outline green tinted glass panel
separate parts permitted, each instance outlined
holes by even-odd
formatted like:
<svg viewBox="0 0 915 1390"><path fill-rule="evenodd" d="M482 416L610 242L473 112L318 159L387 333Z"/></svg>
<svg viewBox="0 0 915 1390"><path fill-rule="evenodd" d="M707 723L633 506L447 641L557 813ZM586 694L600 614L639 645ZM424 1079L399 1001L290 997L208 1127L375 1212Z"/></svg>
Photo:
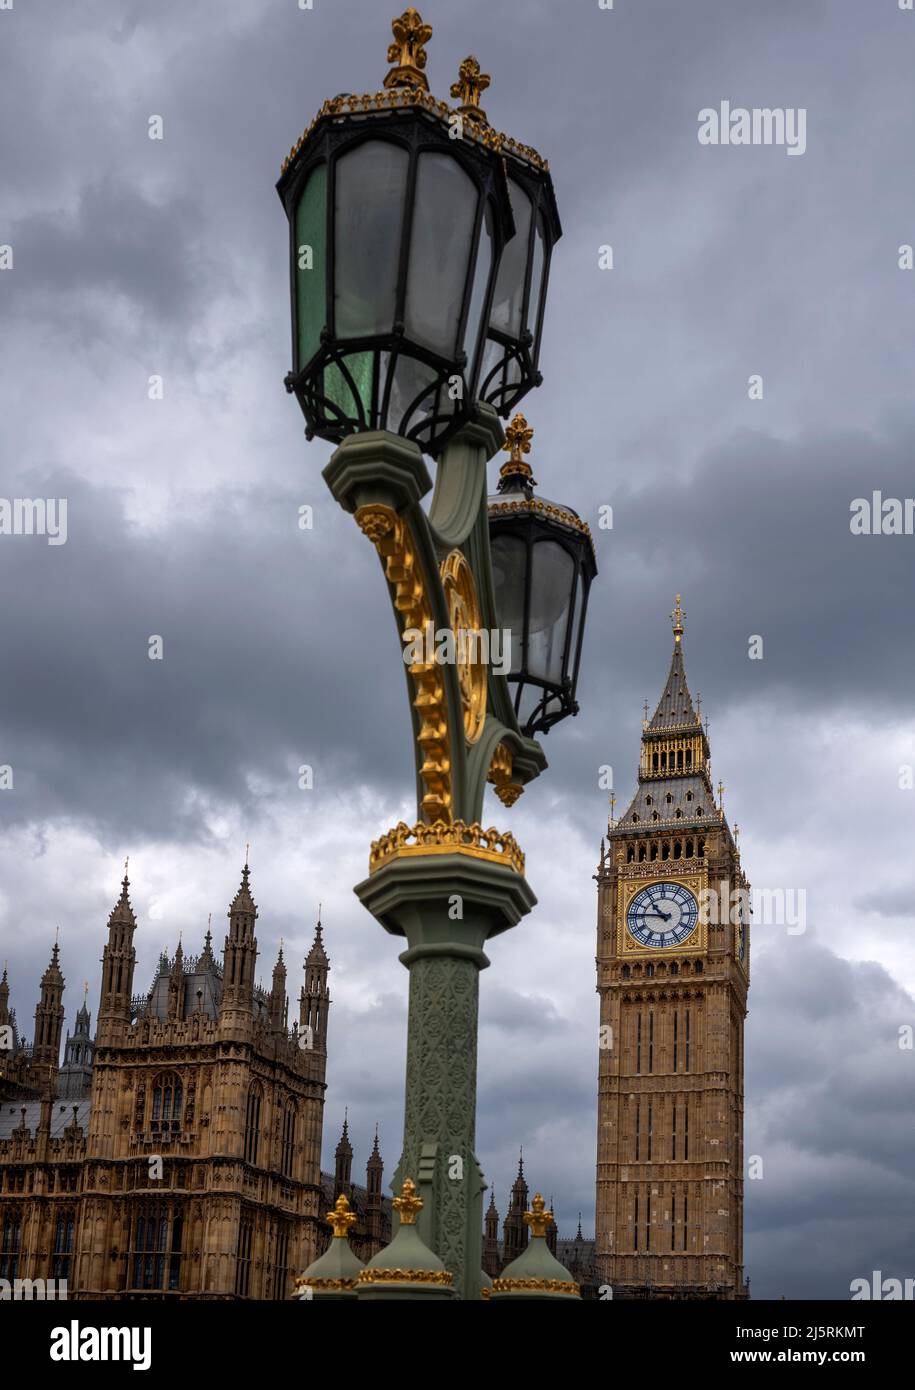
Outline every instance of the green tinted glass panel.
<svg viewBox="0 0 915 1390"><path fill-rule="evenodd" d="M296 209L297 322L298 366L301 370L317 350L326 320L326 222L327 168L321 164L312 172Z"/></svg>
<svg viewBox="0 0 915 1390"><path fill-rule="evenodd" d="M346 367L355 384L369 428L371 428L371 403L374 353L367 351L348 355L346 359ZM349 382L337 366L332 364L324 372L324 394L344 411L347 417L358 418L358 408L353 398Z"/></svg>

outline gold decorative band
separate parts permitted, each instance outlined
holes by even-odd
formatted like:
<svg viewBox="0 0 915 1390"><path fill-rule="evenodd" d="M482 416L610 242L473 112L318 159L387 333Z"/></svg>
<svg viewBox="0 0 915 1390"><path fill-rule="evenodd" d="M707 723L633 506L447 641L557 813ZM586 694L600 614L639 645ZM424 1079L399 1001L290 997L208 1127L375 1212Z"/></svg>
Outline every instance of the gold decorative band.
<svg viewBox="0 0 915 1390"><path fill-rule="evenodd" d="M532 498L516 501L506 502L502 501L490 503L488 509L489 516L507 514L529 512L542 514L580 532L587 537L594 551L593 538L587 523L566 509L537 498Z"/></svg>
<svg viewBox="0 0 915 1390"><path fill-rule="evenodd" d="M493 1280L492 1293L531 1292L545 1292L562 1294L568 1296L580 1298L580 1289L577 1284L564 1281L539 1279L498 1279Z"/></svg>
<svg viewBox="0 0 915 1390"><path fill-rule="evenodd" d="M325 118L351 114L360 114L416 106L425 108L446 122L454 113L447 103L438 100L419 86L397 86L381 92L356 95L342 95L325 101L314 119L291 149L282 166L282 173L286 171L319 121ZM464 127L464 135L498 152L511 155L532 165L535 169L547 171L550 165L532 148L496 131L481 121L467 121Z"/></svg>
<svg viewBox="0 0 915 1390"><path fill-rule="evenodd" d="M468 825L458 819L448 824L440 820L430 825L423 822L411 827L402 822L371 844L369 872L374 872L385 863L395 858L460 853L508 867L523 875L525 863L524 854L511 834L492 827L485 831L479 823Z"/></svg>
<svg viewBox="0 0 915 1390"><path fill-rule="evenodd" d="M373 1268L365 1267L359 1272L358 1279L359 1284L368 1284L386 1282L429 1284L441 1286L449 1286L453 1284L453 1275L447 1270L432 1270Z"/></svg>
<svg viewBox="0 0 915 1390"><path fill-rule="evenodd" d="M299 1277L294 1284L294 1288L297 1292L304 1288L309 1287L316 1292L347 1291L353 1291L355 1287L355 1279L332 1279Z"/></svg>

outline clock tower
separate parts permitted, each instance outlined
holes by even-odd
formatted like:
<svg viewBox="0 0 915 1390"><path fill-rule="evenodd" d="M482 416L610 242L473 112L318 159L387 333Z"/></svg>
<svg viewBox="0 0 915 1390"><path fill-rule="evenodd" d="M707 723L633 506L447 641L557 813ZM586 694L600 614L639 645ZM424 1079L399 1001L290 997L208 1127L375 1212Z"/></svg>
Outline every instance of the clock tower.
<svg viewBox="0 0 915 1390"><path fill-rule="evenodd" d="M614 1297L743 1298L743 1039L749 972L749 901L736 838L723 814L723 786L713 789L708 738L687 686L683 657L683 612L678 594L673 615L674 648L666 684L652 719L644 719L637 790L623 817L611 821L598 872L597 988L600 998L596 1256L599 1283L612 1287Z"/></svg>

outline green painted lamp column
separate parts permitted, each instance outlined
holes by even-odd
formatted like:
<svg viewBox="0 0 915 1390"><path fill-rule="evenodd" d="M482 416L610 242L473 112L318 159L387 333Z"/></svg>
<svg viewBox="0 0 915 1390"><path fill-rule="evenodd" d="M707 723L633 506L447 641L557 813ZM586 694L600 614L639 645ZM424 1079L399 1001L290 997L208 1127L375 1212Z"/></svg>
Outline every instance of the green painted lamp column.
<svg viewBox="0 0 915 1390"><path fill-rule="evenodd" d="M457 640L452 659L438 660L428 651L429 634L495 633L497 624L489 556L485 464L503 441L501 426L492 408L481 406L439 460L435 490L428 517L420 502L432 483L417 445L385 431L351 436L336 451L323 474L334 495L377 548L390 588L410 695L416 758L418 823L400 824L372 844L369 876L355 887L360 900L386 930L407 940L400 959L410 972L404 1144L393 1187L412 1179L423 1202L417 1221L418 1232L452 1275L458 1298L479 1299L481 1287L483 1176L475 1154L475 1133L479 972L488 965L485 942L518 923L537 901L524 877L524 857L511 835L482 825L484 790L489 782L507 807L546 765L541 745L519 733L505 677L478 651L467 654Z"/></svg>

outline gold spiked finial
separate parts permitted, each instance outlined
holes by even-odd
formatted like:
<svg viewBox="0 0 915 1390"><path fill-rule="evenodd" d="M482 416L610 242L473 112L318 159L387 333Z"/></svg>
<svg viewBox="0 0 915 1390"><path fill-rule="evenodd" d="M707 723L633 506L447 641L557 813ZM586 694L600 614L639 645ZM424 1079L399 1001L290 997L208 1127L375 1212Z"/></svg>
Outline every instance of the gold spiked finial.
<svg viewBox="0 0 915 1390"><path fill-rule="evenodd" d="M333 1210L327 1214L325 1219L332 1228L333 1238L346 1239L350 1230L357 1220L356 1214L350 1210L349 1203L345 1195L341 1194L337 1199Z"/></svg>
<svg viewBox="0 0 915 1390"><path fill-rule="evenodd" d="M90 986L88 981L84 981L84 1008L87 1003L89 990Z"/></svg>
<svg viewBox="0 0 915 1390"><path fill-rule="evenodd" d="M500 468L500 491L507 478L520 477L529 483L531 487L536 486L531 467L522 456L530 453L534 431L529 425L524 415L519 412L513 418L505 431L505 442L502 447L509 452L509 458Z"/></svg>
<svg viewBox="0 0 915 1390"><path fill-rule="evenodd" d="M721 817L723 818L723 796L725 789L723 782L719 781L717 787L719 802L719 812Z"/></svg>
<svg viewBox="0 0 915 1390"><path fill-rule="evenodd" d="M409 1177L404 1180L400 1196L393 1199L392 1205L399 1215L402 1225L414 1225L418 1213L424 1205L422 1199L417 1196L415 1184Z"/></svg>
<svg viewBox="0 0 915 1390"><path fill-rule="evenodd" d="M523 1220L525 1225L530 1227L531 1235L535 1237L544 1237L547 1230L554 1222L553 1211L546 1209L545 1201L542 1195L538 1193L533 1196L530 1211L524 1213Z"/></svg>
<svg viewBox="0 0 915 1390"><path fill-rule="evenodd" d="M486 114L480 105L481 94L491 86L491 76L482 72L479 61L471 54L460 65L458 81L452 84L450 91L451 97L460 99L459 110L463 116L488 124Z"/></svg>
<svg viewBox="0 0 915 1390"><path fill-rule="evenodd" d="M610 809L609 828L613 829L615 825L615 808L616 800L615 793L612 793L610 797Z"/></svg>
<svg viewBox="0 0 915 1390"><path fill-rule="evenodd" d="M409 6L401 16L392 21L393 42L388 46L387 61L395 65L384 78L384 88L396 88L409 87L429 91L429 85L424 71L427 60L425 45L432 37L432 27L424 22L414 7Z"/></svg>
<svg viewBox="0 0 915 1390"><path fill-rule="evenodd" d="M676 594L675 607L670 616L673 623L673 631L675 639L675 643L679 643L684 632L683 619L686 615L681 606L681 594Z"/></svg>

